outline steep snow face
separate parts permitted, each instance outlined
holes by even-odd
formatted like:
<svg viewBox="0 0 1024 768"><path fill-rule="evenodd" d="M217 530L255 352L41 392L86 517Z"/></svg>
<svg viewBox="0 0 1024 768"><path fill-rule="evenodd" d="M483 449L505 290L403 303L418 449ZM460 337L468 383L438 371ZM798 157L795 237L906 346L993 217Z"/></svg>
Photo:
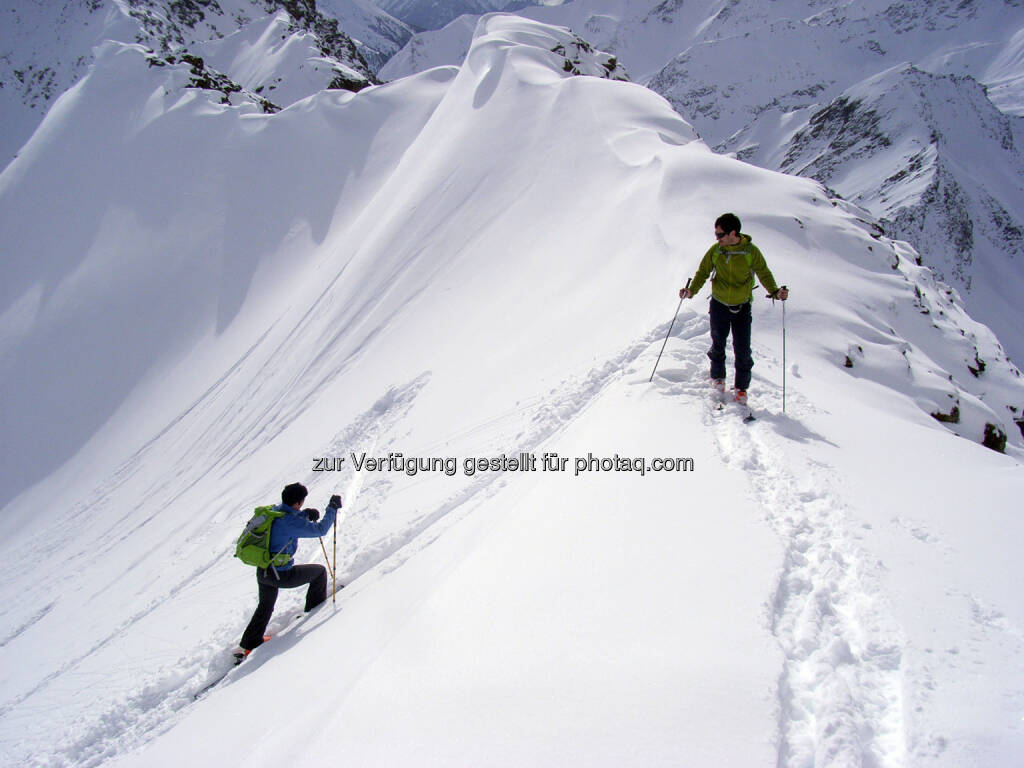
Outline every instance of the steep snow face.
<svg viewBox="0 0 1024 768"><path fill-rule="evenodd" d="M0 47L0 121L5 127L0 143L0 160L4 165L27 140L55 98L85 74L93 59L93 49L107 39L143 44L151 48L159 59L210 56L220 67L195 65L197 80L219 81L226 98L245 89L256 90L280 107L327 87L359 88L374 80L368 60L379 66L409 38L408 28L362 0L337 0L330 6L364 38L354 42L333 17L324 16L313 3L278 0L223 0L219 2L160 2L156 0L93 0L89 2L23 3L4 11Z"/></svg>
<svg viewBox="0 0 1024 768"><path fill-rule="evenodd" d="M993 338L904 243L887 240L864 210L828 197L820 185L715 155L661 97L631 83L575 75L564 65L572 34L524 19L485 16L464 63L354 92L320 92L275 114L192 87L189 65L154 66L140 45L106 44L87 78L59 99L22 154L0 176L0 229L10 260L0 291L0 357L3 476L6 563L0 614L5 663L0 682L0 749L16 765L322 763L346 754L353 763L411 765L833 764L1010 766L1020 753L1021 664L1020 535L1022 381ZM192 695L223 666L255 602L252 573L229 557L248 512L295 479L308 484L317 507L335 490L347 498L338 544L339 602L287 630L301 594L282 595L273 639L199 704ZM678 290L711 242L714 216L735 208L793 297L783 308L755 295L755 423L710 406L706 389L707 318L703 299L679 307ZM268 734L265 703L273 693L313 705L286 709ZM586 455L641 459L618 471L590 468ZM693 459L693 470L646 471L652 459ZM534 455L536 471L473 461ZM566 460L565 469L540 469L545 452ZM312 540L299 551L303 563L323 557ZM1006 455L980 446L1003 434Z"/></svg>
<svg viewBox="0 0 1024 768"><path fill-rule="evenodd" d="M465 13L436 31L414 35L403 48L392 57L379 71L380 78L385 81L393 80L421 72L435 67L449 65L457 66L462 63L469 48L480 16Z"/></svg>
<svg viewBox="0 0 1024 768"><path fill-rule="evenodd" d="M988 96L999 109L1005 113L1024 117L1024 27L1017 30L978 78L986 87Z"/></svg>
<svg viewBox="0 0 1024 768"><path fill-rule="evenodd" d="M0 167L4 166L19 148L27 141L54 100L85 74L92 60L91 49L107 38L131 39L133 26L116 7L99 2L89 3L25 3L11 4L0 12L0 123L3 127L0 137Z"/></svg>
<svg viewBox="0 0 1024 768"><path fill-rule="evenodd" d="M376 73L411 37L413 32L410 27L379 8L369 0L318 0L316 6L320 12L329 18L337 19L341 29L354 40L362 57L369 66L372 72Z"/></svg>
<svg viewBox="0 0 1024 768"><path fill-rule="evenodd" d="M294 20L284 11L273 16L253 21L231 34L219 39L191 44L189 49L202 60L204 69L219 73L231 73L229 81L248 92L247 96L266 99L277 108L287 106L329 87L357 89L368 84L366 75L350 66L342 64L325 54L316 35L296 28Z"/></svg>

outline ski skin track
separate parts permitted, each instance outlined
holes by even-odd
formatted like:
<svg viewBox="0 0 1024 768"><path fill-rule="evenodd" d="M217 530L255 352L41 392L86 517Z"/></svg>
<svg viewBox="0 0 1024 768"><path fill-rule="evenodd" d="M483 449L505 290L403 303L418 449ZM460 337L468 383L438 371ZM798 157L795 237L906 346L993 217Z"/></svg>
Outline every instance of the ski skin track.
<svg viewBox="0 0 1024 768"><path fill-rule="evenodd" d="M481 475L481 480L458 493L427 514L403 536L368 547L365 551L339 553L338 577L350 599L357 597L366 587L359 578L364 575L388 576L428 546L504 484L503 474ZM551 390L561 393L553 400L541 397L508 414L509 419L533 413L536 424L510 452L534 452L582 413L639 358L647 356L651 347L660 342L669 328L666 322L641 338L612 353L583 374L567 378ZM197 704L240 675L255 672L263 663L258 657L231 668L212 684L210 668L219 656L204 663L205 675L197 690L197 674L182 674L178 666L162 671L157 685L163 692L157 699L138 694L140 705L98 715L100 722L113 717L134 719L138 740L125 748L138 749L171 728ZM378 403L388 403L384 409L373 406L339 431L339 435L325 454L342 445L355 446L357 436L363 435L359 443L371 451L382 435L395 428L429 378L426 374L405 385L392 388ZM78 737L68 748L54 750L67 766L90 766L98 764L94 753L82 746L102 739L102 724ZM357 497L369 494L365 504L375 504L372 484L364 489L362 476L355 476L347 487L353 501L345 503L346 516L352 515ZM306 615L272 634L283 642L285 634L291 634L310 617ZM292 646L277 642L272 655L278 655ZM239 628L221 628L225 639ZM473 429L490 427L492 419ZM318 621L307 628L311 631L322 623ZM170 709L159 716L161 709Z"/></svg>
<svg viewBox="0 0 1024 768"><path fill-rule="evenodd" d="M767 621L785 656L778 687L778 768L795 768L810 764L899 766L903 764L902 686L900 678L901 634L869 589L871 577L842 517L842 501L826 489L829 485L828 469L808 460L803 473L777 466L776 436L755 426L750 407L741 408L743 429L733 420L719 418L730 403L714 396L706 412L724 462L738 463L751 478L751 489L765 511L764 520L784 542L786 554L774 592L766 597ZM678 324L664 358L671 364L655 375L655 385L665 396L690 398L696 404L707 402L703 340L708 332L706 317L696 317ZM577 411L564 420L569 424L595 397L641 358L655 356L663 325L635 344L630 352L608 358L611 364L594 367L589 397L584 396ZM476 496L473 492L445 512L410 543L378 565L382 576L391 573L461 518L459 507L472 506ZM198 701L234 677L235 667L195 696ZM857 620L840 623L838 616L849 604L858 607ZM671 363L687 365L699 372L680 381ZM280 640L304 624L305 614L274 636ZM765 386L764 401L771 403L782 398L768 382L758 381ZM885 627L882 637L861 637L864 626ZM836 686L850 688L847 698L837 700L831 692ZM848 667L854 667L856 685L846 681ZM796 412L808 410L797 401ZM873 716L865 723L864 711ZM809 633L816 642L806 642Z"/></svg>
<svg viewBox="0 0 1024 768"><path fill-rule="evenodd" d="M763 510L763 520L781 539L785 553L775 586L765 597L765 621L785 656L777 688L777 768L801 768L807 765L871 765L886 768L905 765L902 670L903 635L872 587L875 576L850 529L835 471L806 452L779 448L784 438L775 428L780 419L796 422L815 408L795 393L787 416L780 416L781 393L773 383L757 375L758 396L765 404L764 419L743 425L721 416L726 404L708 401L705 352L708 324L706 316L680 317L663 357L663 363L652 385L662 396L685 399L705 409L705 421L717 443L723 462L738 466L749 477L751 493ZM596 365L585 375L563 382L561 402L572 406L571 411L544 423L522 443L525 449L535 450L577 418L601 393L635 366L649 371L668 326L667 322ZM372 571L381 579L399 568L474 509L502 482L500 474L480 486L470 487L424 519L396 549L364 553L358 564L348 562L348 594L354 598L365 587L351 580ZM157 723L144 723L136 749L167 730L199 702L236 677L234 665L222 677L189 696L189 704L173 710ZM349 515L355 507L355 496L374 489L355 476L347 487L353 498L345 504ZM280 642L305 625L309 613L273 635ZM378 422L367 438L372 442L395 425ZM242 675L257 671L264 661L257 657L242 665ZM95 765L95 754L83 754L68 765ZM291 643L275 642L273 656L286 651L302 638L299 634ZM409 403L399 402L385 421L394 420L406 411ZM799 466L780 466L779 456L791 459L805 453ZM777 363L767 351L757 350L767 367ZM545 402L530 402L525 411L544 409ZM194 676L180 682L192 688ZM358 418L350 427L366 426Z"/></svg>
<svg viewBox="0 0 1024 768"><path fill-rule="evenodd" d="M826 466L808 451L781 448L781 436L772 429L772 421L738 422L721 417L726 405L715 394L708 403L704 341L710 331L706 316L684 319L665 355L669 363L655 380L664 395L706 403L706 421L717 441L722 461L739 467L749 477L751 494L764 512L764 520L783 542L785 554L774 593L766 598L766 620L785 657L778 684L777 768L803 768L808 765L897 767L905 765L907 750L903 714L902 658L906 639L874 587L877 576L851 530L833 467ZM758 376L765 403L781 405L781 390ZM791 395L792 406L784 418L797 420L814 407ZM790 462L783 467L777 457L785 455ZM802 453L799 466L791 461ZM683 370L670 368L673 362Z"/></svg>

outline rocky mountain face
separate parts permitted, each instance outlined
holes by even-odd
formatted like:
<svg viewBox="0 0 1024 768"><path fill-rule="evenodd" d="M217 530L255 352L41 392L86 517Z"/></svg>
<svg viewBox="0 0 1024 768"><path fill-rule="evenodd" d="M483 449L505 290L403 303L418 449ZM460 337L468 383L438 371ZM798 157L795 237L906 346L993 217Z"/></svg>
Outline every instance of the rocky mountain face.
<svg viewBox="0 0 1024 768"><path fill-rule="evenodd" d="M1022 237L1024 233L1024 154L1014 135L1020 133L1021 85L1024 68L1020 55L1024 14L1019 0L1001 2L805 3L790 3L793 19L744 13L749 3L734 2L711 18L706 39L682 52L650 81L650 87L665 96L716 149L766 167L816 179L878 217L889 236L909 240L937 275L962 293L972 314L996 329L1014 360L1024 360L1024 324L1015 302L1024 285Z"/></svg>
<svg viewBox="0 0 1024 768"><path fill-rule="evenodd" d="M1021 359L1024 324L1018 303L1024 248L1024 156L1016 136L1024 118L1006 115L993 106L983 86L969 76L931 74L904 63L848 88L820 109L791 114L788 120L757 121L728 139L721 146L754 163L815 179L878 216L887 235L911 242L938 276L969 298L972 314L996 329L1016 359Z"/></svg>
<svg viewBox="0 0 1024 768"><path fill-rule="evenodd" d="M250 99L268 109L282 108L323 88L356 90L376 81L375 71L413 34L408 27L366 1L362 0L290 0L70 0L56 4L17 3L4 12L0 45L0 120L5 128L0 144L0 163L5 164L29 138L55 98L83 76L93 61L93 49L107 39L136 43L151 51L154 65L189 61L194 69L196 88L209 86L224 93L226 100Z"/></svg>
<svg viewBox="0 0 1024 768"><path fill-rule="evenodd" d="M361 55L375 74L411 38L413 31L408 25L379 8L370 0L318 0L317 7L324 16L338 20L339 28L353 39Z"/></svg>

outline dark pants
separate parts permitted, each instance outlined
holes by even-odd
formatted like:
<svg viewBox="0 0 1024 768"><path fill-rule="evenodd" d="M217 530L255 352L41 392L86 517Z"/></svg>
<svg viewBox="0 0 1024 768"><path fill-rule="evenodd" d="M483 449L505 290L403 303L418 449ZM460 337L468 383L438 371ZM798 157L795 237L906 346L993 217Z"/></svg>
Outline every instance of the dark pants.
<svg viewBox="0 0 1024 768"><path fill-rule="evenodd" d="M753 362L751 351L751 331L752 315L750 302L734 307L730 307L712 298L710 304L710 323L712 346L707 354L711 362L711 379L725 379L726 375L725 361L726 357L725 344L731 330L733 340L733 348L735 359L735 378L734 382L736 390L745 390L749 387Z"/></svg>
<svg viewBox="0 0 1024 768"><path fill-rule="evenodd" d="M295 588L309 584L306 596L305 610L309 611L325 601L327 594L327 570L321 565L308 564L295 566L287 570L267 570L257 569L257 576L259 599L258 605L241 639L240 646L250 651L262 644L265 631L272 615L278 594L280 588Z"/></svg>

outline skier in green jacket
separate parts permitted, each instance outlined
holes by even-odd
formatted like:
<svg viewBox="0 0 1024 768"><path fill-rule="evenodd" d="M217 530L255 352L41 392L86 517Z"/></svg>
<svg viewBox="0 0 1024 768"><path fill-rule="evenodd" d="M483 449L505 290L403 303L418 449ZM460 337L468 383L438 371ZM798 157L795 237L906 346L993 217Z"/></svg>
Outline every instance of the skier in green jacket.
<svg viewBox="0 0 1024 768"><path fill-rule="evenodd" d="M733 213L725 213L715 221L715 235L717 242L705 254L689 286L680 290L680 298L690 298L698 293L710 275L712 284L712 297L710 303L710 324L712 345L707 354L711 362L710 375L713 389L724 394L726 342L731 330L735 360L734 399L741 404L746 404L753 363L751 351L751 305L755 274L769 293L769 298L788 299L788 288L778 286L760 251L752 242L750 236L741 233L741 221Z"/></svg>

